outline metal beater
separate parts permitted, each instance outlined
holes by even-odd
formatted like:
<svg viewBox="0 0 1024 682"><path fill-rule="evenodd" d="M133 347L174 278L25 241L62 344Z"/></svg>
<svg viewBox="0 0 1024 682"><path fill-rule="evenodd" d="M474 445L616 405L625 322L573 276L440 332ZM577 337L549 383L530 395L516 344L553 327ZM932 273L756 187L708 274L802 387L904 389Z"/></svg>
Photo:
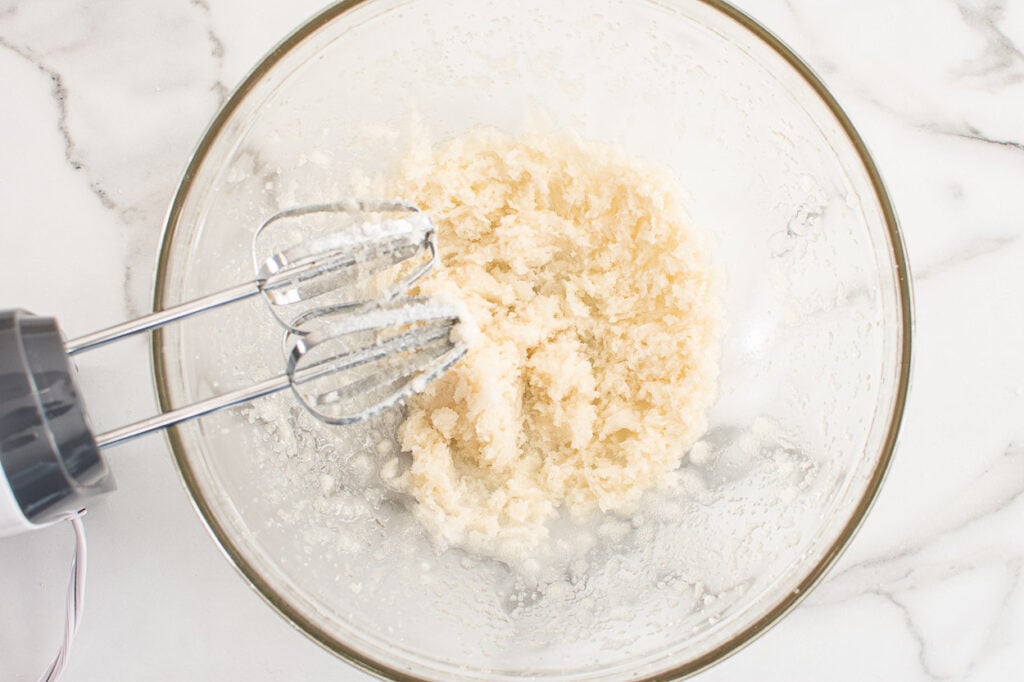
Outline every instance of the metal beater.
<svg viewBox="0 0 1024 682"><path fill-rule="evenodd" d="M287 209L270 217L254 232L252 250L256 279L152 314L65 342L56 320L18 310L0 311L0 475L0 536L47 525L82 507L85 499L114 488L100 450L156 430L289 388L308 411L329 424L355 423L397 403L442 374L467 351L456 330L461 318L455 306L430 299L404 297L408 289L438 261L436 229L428 217L409 204L395 201L346 201ZM81 401L70 356L254 296L262 296L286 334L282 372L257 383L94 436Z"/></svg>

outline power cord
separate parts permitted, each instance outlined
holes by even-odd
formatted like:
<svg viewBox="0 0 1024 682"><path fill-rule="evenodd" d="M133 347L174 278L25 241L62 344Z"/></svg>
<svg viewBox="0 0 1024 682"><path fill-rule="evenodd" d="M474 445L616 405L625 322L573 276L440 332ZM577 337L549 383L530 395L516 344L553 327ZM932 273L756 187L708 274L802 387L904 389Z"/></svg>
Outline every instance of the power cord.
<svg viewBox="0 0 1024 682"><path fill-rule="evenodd" d="M39 682L58 682L68 662L71 646L80 624L84 607L87 554L86 538L82 518L86 512L84 508L66 517L73 527L75 535L75 546L71 566L71 575L68 586L66 609L66 617L63 641L59 650L46 672L39 678Z"/></svg>

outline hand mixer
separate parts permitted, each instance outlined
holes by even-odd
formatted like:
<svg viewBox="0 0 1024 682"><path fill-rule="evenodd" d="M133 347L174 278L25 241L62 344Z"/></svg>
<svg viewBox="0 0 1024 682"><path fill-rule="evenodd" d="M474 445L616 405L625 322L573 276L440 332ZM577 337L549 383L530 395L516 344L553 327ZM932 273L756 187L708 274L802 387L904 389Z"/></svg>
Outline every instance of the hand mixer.
<svg viewBox="0 0 1024 682"><path fill-rule="evenodd" d="M251 246L256 279L101 331L65 341L56 320L14 309L0 312L0 537L50 524L83 507L86 498L115 488L100 450L165 427L291 387L296 399L316 417L330 424L347 424L363 420L421 389L460 359L466 349L457 330L460 313L451 305L429 299L404 297L405 292L437 262L436 230L427 216L410 205L395 201L344 201L288 209L273 215L257 228ZM262 296L286 333L282 372L265 380L98 435L92 433L69 356L254 296Z"/></svg>

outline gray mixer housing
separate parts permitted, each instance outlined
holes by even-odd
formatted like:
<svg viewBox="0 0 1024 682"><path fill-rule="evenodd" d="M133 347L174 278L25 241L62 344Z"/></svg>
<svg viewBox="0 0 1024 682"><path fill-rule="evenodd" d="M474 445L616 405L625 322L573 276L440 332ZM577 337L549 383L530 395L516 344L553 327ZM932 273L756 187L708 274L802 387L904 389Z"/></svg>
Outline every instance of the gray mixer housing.
<svg viewBox="0 0 1024 682"><path fill-rule="evenodd" d="M115 486L89 425L75 379L75 369L66 353L60 328L53 318L36 316L23 310L0 311L0 536L57 521L82 508L89 497L113 490Z"/></svg>

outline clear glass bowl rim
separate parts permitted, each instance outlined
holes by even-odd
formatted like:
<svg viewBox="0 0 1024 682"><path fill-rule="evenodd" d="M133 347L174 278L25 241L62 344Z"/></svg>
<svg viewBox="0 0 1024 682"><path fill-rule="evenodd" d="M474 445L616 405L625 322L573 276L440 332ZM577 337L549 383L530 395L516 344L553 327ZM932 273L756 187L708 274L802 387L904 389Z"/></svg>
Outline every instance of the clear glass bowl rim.
<svg viewBox="0 0 1024 682"><path fill-rule="evenodd" d="M813 90L837 120L856 151L869 178L885 222L898 288L900 351L898 361L898 384L880 455L864 493L837 538L794 589L751 625L700 657L636 682L676 680L691 676L727 658L760 637L806 597L848 546L878 495L895 450L909 390L913 326L913 301L910 271L903 238L891 200L872 157L848 116L812 69L781 40L744 12L721 0L695 0L716 10L744 27L780 56ZM402 682L423 682L420 678L355 651L297 610L264 579L257 568L244 555L212 511L184 453L184 442L173 426L165 431L177 470L197 512L222 551L252 588L290 624L329 652L372 675ZM165 220L155 278L153 310L162 310L168 297L168 266L179 219L198 170L231 116L253 88L291 50L327 23L369 0L343 0L318 13L272 48L257 64L229 96L200 139L179 182ZM162 411L173 409L168 388L168 365L164 359L164 337L159 329L152 335L151 352L158 400Z"/></svg>

